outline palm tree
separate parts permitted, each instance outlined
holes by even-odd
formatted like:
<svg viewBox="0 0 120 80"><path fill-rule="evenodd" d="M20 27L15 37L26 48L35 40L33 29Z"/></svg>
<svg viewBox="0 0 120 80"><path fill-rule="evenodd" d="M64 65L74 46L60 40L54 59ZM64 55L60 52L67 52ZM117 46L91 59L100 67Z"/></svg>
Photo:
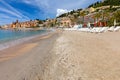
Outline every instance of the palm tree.
<svg viewBox="0 0 120 80"><path fill-rule="evenodd" d="M75 16L74 16L70 17L70 18L72 25L75 25L76 21L76 20Z"/></svg>
<svg viewBox="0 0 120 80"><path fill-rule="evenodd" d="M115 19L116 19L116 20L120 25L120 10L118 11L117 11L113 14Z"/></svg>
<svg viewBox="0 0 120 80"><path fill-rule="evenodd" d="M106 26L108 21L110 18L110 13L107 11L102 11L101 15L102 13L102 22L105 22L106 24Z"/></svg>
<svg viewBox="0 0 120 80"><path fill-rule="evenodd" d="M107 21L105 20L109 18L109 13L107 11L103 11L102 14L102 20L105 21Z"/></svg>
<svg viewBox="0 0 120 80"><path fill-rule="evenodd" d="M94 19L95 18L97 23L98 23L98 22L101 17L101 13L97 13L94 15ZM98 25L99 24L97 24L97 25Z"/></svg>
<svg viewBox="0 0 120 80"><path fill-rule="evenodd" d="M80 16L84 17L83 18L83 24L84 22L84 18L86 14L85 10L84 12L83 10L81 13L80 11Z"/></svg>
<svg viewBox="0 0 120 80"><path fill-rule="evenodd" d="M95 17L97 20L98 21L101 17L101 13L97 13L96 12Z"/></svg>

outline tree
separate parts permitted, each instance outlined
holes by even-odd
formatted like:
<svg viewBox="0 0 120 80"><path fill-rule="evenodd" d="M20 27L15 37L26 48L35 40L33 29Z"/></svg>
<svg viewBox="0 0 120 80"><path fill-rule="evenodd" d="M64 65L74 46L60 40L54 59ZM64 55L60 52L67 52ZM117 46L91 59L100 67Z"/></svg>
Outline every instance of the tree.
<svg viewBox="0 0 120 80"><path fill-rule="evenodd" d="M37 20L38 25L39 24L43 24L43 20L38 19L34 19ZM31 19L31 21L32 21L32 20Z"/></svg>
<svg viewBox="0 0 120 80"><path fill-rule="evenodd" d="M114 19L115 19L113 15L112 18L111 16L107 22L107 26L109 26L109 27L114 25Z"/></svg>
<svg viewBox="0 0 120 80"><path fill-rule="evenodd" d="M80 16L84 17L83 18L83 24L84 22L84 18L86 14L85 10L84 12L83 10L81 13L80 11Z"/></svg>
<svg viewBox="0 0 120 80"><path fill-rule="evenodd" d="M102 21L104 21L108 20L110 16L109 13L110 12L104 11L101 12L102 17Z"/></svg>
<svg viewBox="0 0 120 80"><path fill-rule="evenodd" d="M77 9L77 11L82 11L82 9Z"/></svg>
<svg viewBox="0 0 120 80"><path fill-rule="evenodd" d="M120 25L120 11L117 11L111 14L113 16L108 16L108 21L107 22L108 26L113 26L114 25L114 21L115 19L118 24L116 25Z"/></svg>
<svg viewBox="0 0 120 80"><path fill-rule="evenodd" d="M92 7L97 8L98 7L110 5L111 9L113 5L114 6L120 6L120 0L106 0L103 2L96 2L88 6L88 8Z"/></svg>
<svg viewBox="0 0 120 80"><path fill-rule="evenodd" d="M118 11L117 11L113 14L115 19L116 19L116 20L120 25L120 10Z"/></svg>
<svg viewBox="0 0 120 80"><path fill-rule="evenodd" d="M97 13L94 15L94 19L95 17L97 24L98 22L99 21L101 17L101 13ZM97 25L98 27L98 24Z"/></svg>
<svg viewBox="0 0 120 80"><path fill-rule="evenodd" d="M72 16L70 19L73 26L75 24L77 19L76 20L75 16Z"/></svg>

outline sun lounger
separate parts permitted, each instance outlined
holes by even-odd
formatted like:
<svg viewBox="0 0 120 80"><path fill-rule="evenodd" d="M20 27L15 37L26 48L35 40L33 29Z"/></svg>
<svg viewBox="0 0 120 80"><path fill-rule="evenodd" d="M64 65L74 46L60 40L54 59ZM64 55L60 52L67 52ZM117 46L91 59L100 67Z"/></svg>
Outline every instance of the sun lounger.
<svg viewBox="0 0 120 80"><path fill-rule="evenodd" d="M113 26L109 28L108 31L113 32L115 28L114 26Z"/></svg>
<svg viewBox="0 0 120 80"><path fill-rule="evenodd" d="M88 28L81 28L77 30L79 31L86 32L90 31L90 29Z"/></svg>
<svg viewBox="0 0 120 80"><path fill-rule="evenodd" d="M89 32L94 33L98 33L101 29L101 27L96 27L90 30L92 31Z"/></svg>
<svg viewBox="0 0 120 80"><path fill-rule="evenodd" d="M99 33L102 33L108 31L108 27L102 27L99 31Z"/></svg>
<svg viewBox="0 0 120 80"><path fill-rule="evenodd" d="M120 30L120 26L119 26L114 29L115 32Z"/></svg>

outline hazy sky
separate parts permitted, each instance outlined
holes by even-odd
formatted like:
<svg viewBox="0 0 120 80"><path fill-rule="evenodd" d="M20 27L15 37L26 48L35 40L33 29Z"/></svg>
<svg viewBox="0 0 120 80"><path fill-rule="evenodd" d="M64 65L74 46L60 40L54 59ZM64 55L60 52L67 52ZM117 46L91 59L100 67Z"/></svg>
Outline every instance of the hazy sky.
<svg viewBox="0 0 120 80"><path fill-rule="evenodd" d="M23 21L33 19L39 18L40 19L53 18L62 13L66 12L70 10L81 8L85 8L92 3L93 3L97 1L101 1L99 0L0 0L0 25L10 23L16 20L17 19L21 21Z"/></svg>

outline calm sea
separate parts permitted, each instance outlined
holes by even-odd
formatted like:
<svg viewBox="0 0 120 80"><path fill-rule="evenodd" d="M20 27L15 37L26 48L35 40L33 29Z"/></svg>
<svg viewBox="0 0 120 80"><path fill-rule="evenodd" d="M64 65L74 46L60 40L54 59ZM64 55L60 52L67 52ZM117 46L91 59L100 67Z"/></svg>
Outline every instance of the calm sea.
<svg viewBox="0 0 120 80"><path fill-rule="evenodd" d="M17 39L27 37L36 35L45 33L47 31L45 30L32 30L22 31L8 30L0 30L0 43L3 42L4 42Z"/></svg>
<svg viewBox="0 0 120 80"><path fill-rule="evenodd" d="M22 42L30 39L34 37L35 36L41 35L47 33L47 30L30 30L22 31L8 30L0 30L0 50L8 47L12 45L14 45Z"/></svg>

